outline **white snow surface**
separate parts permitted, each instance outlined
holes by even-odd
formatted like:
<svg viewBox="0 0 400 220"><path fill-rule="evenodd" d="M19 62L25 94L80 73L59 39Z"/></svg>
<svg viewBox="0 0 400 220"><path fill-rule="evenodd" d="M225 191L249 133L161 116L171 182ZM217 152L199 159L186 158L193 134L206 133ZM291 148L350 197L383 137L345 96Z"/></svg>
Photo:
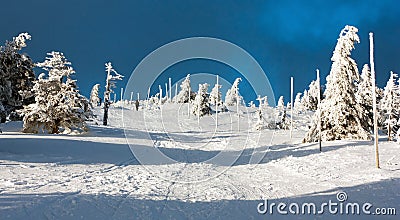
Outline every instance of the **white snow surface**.
<svg viewBox="0 0 400 220"><path fill-rule="evenodd" d="M386 141L385 136L381 136L380 149L381 169L375 168L375 153L372 141L340 141L324 142L321 153L318 149L318 143L301 143L310 116L295 115L296 122L292 140L288 130L271 130L253 131L252 124L257 120L254 116L256 108L241 107L240 122L238 127L236 107L232 106L231 111L218 114L219 127L215 132L214 115L201 117L199 125L196 116L188 117L187 104L163 104L162 109L147 110L142 107L138 112L131 107L110 107L109 127L96 125L96 121L90 122L90 133L75 135L35 135L19 133L23 125L19 122L9 122L0 126L3 131L0 135L0 219L231 219L316 219L353 218L366 219L383 216L325 215L280 215L276 213L262 215L257 212L257 205L266 198L271 202L314 202L318 204L331 200L336 201L336 193L342 191L347 193L348 201L364 203L369 202L376 207L394 207L400 212L400 144ZM165 162L156 160L144 162L133 155L131 148L143 152L157 149L175 161ZM225 158L213 160L218 154L223 154ZM102 116L100 107L95 113ZM397 216L384 216L393 219Z"/></svg>

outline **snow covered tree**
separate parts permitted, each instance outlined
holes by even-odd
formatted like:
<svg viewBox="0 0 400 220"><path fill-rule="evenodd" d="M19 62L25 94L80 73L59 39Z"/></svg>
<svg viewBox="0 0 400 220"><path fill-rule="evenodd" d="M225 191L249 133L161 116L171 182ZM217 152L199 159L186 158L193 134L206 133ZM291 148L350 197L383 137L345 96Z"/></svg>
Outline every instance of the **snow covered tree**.
<svg viewBox="0 0 400 220"><path fill-rule="evenodd" d="M27 33L21 33L11 41L6 42L5 46L0 47L0 100L4 108L5 114L9 114L17 109L21 109L23 105L29 104L34 101L32 89L35 78L34 71L33 72L34 65L30 57L25 54L21 54L20 51L26 46L26 41L31 39L31 36Z"/></svg>
<svg viewBox="0 0 400 220"><path fill-rule="evenodd" d="M304 92L304 94L302 102L304 107L308 110L314 111L317 110L318 100L318 95L322 95L320 94L318 94L318 86L317 81L314 81L314 80L310 83L309 88L309 90Z"/></svg>
<svg viewBox="0 0 400 220"><path fill-rule="evenodd" d="M365 64L362 70L360 82L359 82L356 94L355 93L356 100L363 108L363 113L361 114L365 116L365 123L368 123L363 127L368 127L371 131L373 127L373 92L372 87L373 89L371 74L368 64Z"/></svg>
<svg viewBox="0 0 400 220"><path fill-rule="evenodd" d="M1 101L0 104L0 123L5 123L6 121L6 119L7 115L4 107Z"/></svg>
<svg viewBox="0 0 400 220"><path fill-rule="evenodd" d="M190 81L190 74L187 74L186 78L184 80L181 84L180 87L181 89L175 99L175 102L180 103L186 103L190 102L189 97L189 91L190 93L190 99L192 99L192 97L194 94L194 93L191 88Z"/></svg>
<svg viewBox="0 0 400 220"><path fill-rule="evenodd" d="M198 93L197 93L193 103L192 112L193 114L201 117L202 116L210 114L210 110L211 110L209 102L209 96L207 93L209 85L210 84L205 83L203 84L199 84L199 88Z"/></svg>
<svg viewBox="0 0 400 220"><path fill-rule="evenodd" d="M369 139L369 130L365 125L362 107L356 100L355 95L356 88L355 83L359 78L356 62L350 57L351 52L354 48L354 44L359 42L359 38L357 34L358 29L352 26L345 26L340 35L332 57L332 65L330 73L327 77L326 89L324 93L324 98L321 103L321 139L325 141L347 139ZM318 123L318 117L316 113L313 118L313 123L311 127L303 141L306 142L313 142L318 141L319 134Z"/></svg>
<svg viewBox="0 0 400 220"><path fill-rule="evenodd" d="M294 105L293 107L296 112L300 112L303 111L303 107L304 108L301 101L301 93L297 93L295 98Z"/></svg>
<svg viewBox="0 0 400 220"><path fill-rule="evenodd" d="M48 77L45 79L46 73L41 73L34 84L33 91L35 95L35 103L26 106L20 111L23 115L23 132L30 133L46 132L49 133L61 133L59 132L69 133L73 130L78 131L88 131L85 121L91 112L88 100L80 94L77 89L76 82L71 77L75 72L63 54L59 52L50 52L44 62L35 64L48 72Z"/></svg>
<svg viewBox="0 0 400 220"><path fill-rule="evenodd" d="M238 102L240 105L242 98L239 94L239 83L241 80L241 78L236 78L232 86L227 92L225 98L225 104L228 106L232 106L237 104Z"/></svg>
<svg viewBox="0 0 400 220"><path fill-rule="evenodd" d="M290 121L286 113L286 109L280 109L282 110L278 110L277 115L276 121L276 125L278 129L285 129L285 130L289 129L290 125Z"/></svg>
<svg viewBox="0 0 400 220"><path fill-rule="evenodd" d="M283 110L284 108L284 97L282 96L281 95L278 101L277 107L278 109Z"/></svg>
<svg viewBox="0 0 400 220"><path fill-rule="evenodd" d="M400 109L399 111L400 105L400 100L399 87L400 86L396 85L397 74L391 71L390 76L390 77L384 89L384 94L380 104L381 114L383 115L384 125L386 126L388 135L388 139L389 141L393 139L394 135L398 128L397 123L399 119Z"/></svg>
<svg viewBox="0 0 400 220"><path fill-rule="evenodd" d="M116 80L122 80L122 79L124 76L118 73L117 73L115 69L113 69L111 62L109 62L105 64L107 74L106 79L106 83L104 95L104 110L103 121L103 125L107 125L108 121L108 111L110 104L110 94L114 91L111 89L116 88L115 83Z"/></svg>
<svg viewBox="0 0 400 220"><path fill-rule="evenodd" d="M259 108L258 110L257 108L256 115L257 121L254 125L253 129L256 130L260 131L260 130L264 129L265 125L264 120L263 113L261 108Z"/></svg>
<svg viewBox="0 0 400 220"><path fill-rule="evenodd" d="M90 103L92 107L99 106L101 102L101 99L99 97L99 90L100 84L95 84L92 89L91 91L90 98Z"/></svg>
<svg viewBox="0 0 400 220"><path fill-rule="evenodd" d="M215 85L212 90L210 94L210 97L209 98L210 104L214 104L216 107L217 109L217 106L221 105L222 101L221 96L222 98L222 92L221 94L220 90L222 86L223 85L216 84Z"/></svg>

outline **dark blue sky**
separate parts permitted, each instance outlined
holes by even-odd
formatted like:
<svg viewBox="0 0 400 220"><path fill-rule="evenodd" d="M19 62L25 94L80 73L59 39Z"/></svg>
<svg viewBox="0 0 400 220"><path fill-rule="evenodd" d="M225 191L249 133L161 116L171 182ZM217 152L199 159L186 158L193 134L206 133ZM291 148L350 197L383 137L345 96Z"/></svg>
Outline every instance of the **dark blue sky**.
<svg viewBox="0 0 400 220"><path fill-rule="evenodd" d="M276 97L283 95L289 98L289 76L295 76L295 92L303 91L315 76L315 68L320 68L323 81L329 72L331 63L330 59L340 30L347 24L358 27L361 43L357 45L353 55L361 69L362 65L368 61L368 32L373 31L375 35L376 59L376 68L379 87L384 85L391 69L400 73L400 5L397 1L371 0L349 1L223 1L184 1L140 0L121 1L87 0L52 1L48 0L32 1L2 1L0 25L1 29L0 40L2 44L9 39L21 32L28 32L33 36L25 51L37 62L43 60L47 52L54 50L63 52L72 63L77 73L78 85L84 95L88 95L93 84L100 83L103 87L105 78L104 63L111 60L118 71L127 77L119 85L125 85L132 71L146 55L164 44L183 38L202 36L219 38L233 43L243 48L257 60L268 76ZM193 72L203 72L202 65L184 65L174 71ZM202 64L207 71L212 71L212 64L206 67Z"/></svg>

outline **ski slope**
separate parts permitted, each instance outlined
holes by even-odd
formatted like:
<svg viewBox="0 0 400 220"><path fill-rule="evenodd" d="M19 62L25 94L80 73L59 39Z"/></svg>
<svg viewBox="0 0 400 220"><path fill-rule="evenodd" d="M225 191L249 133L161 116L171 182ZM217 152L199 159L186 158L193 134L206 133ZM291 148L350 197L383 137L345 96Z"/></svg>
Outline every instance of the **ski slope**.
<svg viewBox="0 0 400 220"><path fill-rule="evenodd" d="M369 202L378 207L395 207L400 212L400 144L385 141L385 137L381 136L380 149L381 169L376 169L373 143L369 141L336 141L323 143L323 151L319 152L317 143L301 144L309 115L295 115L296 128L291 139L287 130L264 130L260 132L253 130L255 109L241 107L239 123L235 106L229 112L218 114L218 128L215 127L215 114L199 119L194 115L188 116L188 105L166 104L160 109L134 111L131 106L115 106L110 109L110 126L106 127L95 121L90 122L90 133L76 135L20 134L21 123L13 122L1 125L3 132L0 136L0 219L243 219L318 218L325 219L342 217L366 219L383 216L374 216L300 215L258 214L257 205L267 199L272 202L311 202L320 203L335 199L338 192L345 191L349 201L364 203ZM97 114L101 116L101 110L97 109ZM395 219L396 215L385 217Z"/></svg>

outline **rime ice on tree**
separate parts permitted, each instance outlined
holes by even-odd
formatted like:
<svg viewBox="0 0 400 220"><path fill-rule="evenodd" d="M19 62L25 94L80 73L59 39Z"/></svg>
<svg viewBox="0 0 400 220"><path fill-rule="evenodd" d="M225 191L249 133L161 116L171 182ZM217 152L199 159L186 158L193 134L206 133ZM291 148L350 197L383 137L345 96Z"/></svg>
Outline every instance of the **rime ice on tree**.
<svg viewBox="0 0 400 220"><path fill-rule="evenodd" d="M241 78L236 78L232 86L227 92L225 98L225 104L229 106L232 106L238 104L236 103L241 103L242 98L239 94L239 90L238 86L240 81L241 81Z"/></svg>
<svg viewBox="0 0 400 220"><path fill-rule="evenodd" d="M95 107L100 105L101 101L101 99L99 97L99 90L100 84L95 84L92 89L91 91L90 98L90 103L92 107Z"/></svg>
<svg viewBox="0 0 400 220"><path fill-rule="evenodd" d="M384 125L386 126L386 130L388 134L388 139L389 141L393 139L394 135L398 128L397 124L399 119L399 115L400 101L399 86L396 84L397 74L391 71L390 76L390 77L384 89L384 95L382 101L381 99L380 107L382 112L380 113L383 115Z"/></svg>
<svg viewBox="0 0 400 220"><path fill-rule="evenodd" d="M352 26L345 26L340 35L332 57L332 65L330 73L327 77L326 89L324 93L324 98L321 103L321 120L322 124L321 131L321 139L325 141L345 139L360 139L364 140L369 139L369 133L368 129L365 125L362 107L356 100L355 96L356 88L355 82L359 79L358 69L355 61L350 57L351 52L354 48L354 44L359 42L359 38L357 34L358 29ZM318 141L318 118L315 113L311 127L303 141L308 142L313 142Z"/></svg>
<svg viewBox="0 0 400 220"><path fill-rule="evenodd" d="M5 115L8 115L15 110L20 109L25 105L33 103L34 99L32 90L35 77L33 70L34 65L30 57L19 52L26 46L26 41L31 39L31 36L27 33L21 33L11 41L7 41L5 45L0 47L0 104L4 110L0 110L0 121L5 121Z"/></svg>
<svg viewBox="0 0 400 220"><path fill-rule="evenodd" d="M73 130L80 131L87 131L88 129L85 120L91 116L91 112L88 100L80 94L77 89L76 82L71 77L75 72L63 54L59 52L51 52L44 62L36 64L40 67L48 72L48 77L45 79L45 73L40 74L32 89L35 94L35 103L25 106L21 113L24 115L23 120L23 132L32 133L44 132L51 133L69 133Z"/></svg>
<svg viewBox="0 0 400 220"><path fill-rule="evenodd" d="M115 81L118 80L122 80L123 76L115 71L112 66L111 62L109 62L105 64L107 75L106 80L106 84L105 88L106 88L104 95L104 108L103 125L107 125L108 117L108 111L110 104L110 95L112 91L112 88L115 88Z"/></svg>
<svg viewBox="0 0 400 220"><path fill-rule="evenodd" d="M190 102L189 97L189 92L190 94L190 98L192 95L190 83L190 75L189 73L181 84L180 87L181 89L177 96L175 98L175 102L180 103L185 103Z"/></svg>
<svg viewBox="0 0 400 220"><path fill-rule="evenodd" d="M210 112L209 96L207 93L207 89L208 91L209 84L205 83L203 84L199 84L199 89L194 100L192 109L192 113L200 117L211 113Z"/></svg>

